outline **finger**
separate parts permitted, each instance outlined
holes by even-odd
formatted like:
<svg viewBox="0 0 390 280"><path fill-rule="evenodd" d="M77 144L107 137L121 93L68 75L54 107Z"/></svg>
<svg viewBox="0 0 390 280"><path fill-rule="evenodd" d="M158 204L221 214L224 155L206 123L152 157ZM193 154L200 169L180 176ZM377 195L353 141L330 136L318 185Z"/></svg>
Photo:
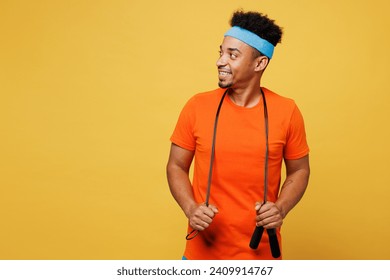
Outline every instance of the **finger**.
<svg viewBox="0 0 390 280"><path fill-rule="evenodd" d="M275 228L280 227L283 223L283 219L279 216L272 216L265 218L258 221L257 221L256 225L259 226L263 226L263 227L268 229L271 228Z"/></svg>
<svg viewBox="0 0 390 280"><path fill-rule="evenodd" d="M264 204L258 212L258 215L261 216L262 219L264 219L271 216L279 216L282 218L281 212L280 211L278 207L273 203L265 204Z"/></svg>
<svg viewBox="0 0 390 280"><path fill-rule="evenodd" d="M256 217L256 221L259 221L257 222L264 220L273 216L273 215L272 211L268 210L264 210L261 208L258 212L257 216Z"/></svg>
<svg viewBox="0 0 390 280"><path fill-rule="evenodd" d="M271 229L276 228L274 229L281 227L283 223L282 219L281 221L272 222L264 225L263 227L266 229Z"/></svg>
<svg viewBox="0 0 390 280"><path fill-rule="evenodd" d="M190 223L190 224L192 228L197 230L202 231L209 227L212 220L209 221L211 222L203 221L205 220L195 219L197 220L192 220Z"/></svg>
<svg viewBox="0 0 390 280"><path fill-rule="evenodd" d="M255 205L255 210L258 211L259 211L262 206L263 203L259 202L256 202Z"/></svg>
<svg viewBox="0 0 390 280"><path fill-rule="evenodd" d="M205 228L199 225L192 225L191 223L191 228L192 228L199 231L203 231Z"/></svg>
<svg viewBox="0 0 390 280"><path fill-rule="evenodd" d="M259 212L265 212L269 210L273 207L274 203L270 202L265 202L267 203L262 204L259 210L261 211Z"/></svg>
<svg viewBox="0 0 390 280"><path fill-rule="evenodd" d="M277 220L282 219L282 218L279 212L272 208L264 210L263 211L263 207L258 213L258 214L256 217L256 221L259 222L264 222L260 225L264 225L264 223L276 221Z"/></svg>
<svg viewBox="0 0 390 280"><path fill-rule="evenodd" d="M215 215L217 212L218 214L218 210L214 205L214 207L210 205L207 207L203 207L202 210L204 215L212 219Z"/></svg>
<svg viewBox="0 0 390 280"><path fill-rule="evenodd" d="M195 225L200 229L198 230L202 231L209 227L209 223L208 223L201 221L200 220L199 224Z"/></svg>
<svg viewBox="0 0 390 280"><path fill-rule="evenodd" d="M215 214L219 212L217 207L213 205L210 204L209 206L209 210L210 208L213 212Z"/></svg>
<svg viewBox="0 0 390 280"><path fill-rule="evenodd" d="M208 224L212 222L212 217L211 217L205 213L203 212L198 212L197 215L195 215L194 219L196 223L202 223L200 222L206 223Z"/></svg>

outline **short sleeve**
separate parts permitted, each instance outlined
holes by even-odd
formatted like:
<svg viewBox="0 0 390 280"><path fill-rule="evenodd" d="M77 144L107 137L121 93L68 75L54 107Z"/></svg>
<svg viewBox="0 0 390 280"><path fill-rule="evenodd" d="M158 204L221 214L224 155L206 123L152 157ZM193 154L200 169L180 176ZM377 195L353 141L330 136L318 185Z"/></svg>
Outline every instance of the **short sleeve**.
<svg viewBox="0 0 390 280"><path fill-rule="evenodd" d="M305 156L309 153L309 148L307 143L305 127L303 118L301 113L296 105L292 113L287 133L287 138L286 145L284 151L284 159L298 159Z"/></svg>
<svg viewBox="0 0 390 280"><path fill-rule="evenodd" d="M170 139L172 143L173 143L185 149L195 151L196 141L194 134L194 128L196 119L195 108L195 99L191 98L186 104L183 108L179 116L176 126L172 135Z"/></svg>

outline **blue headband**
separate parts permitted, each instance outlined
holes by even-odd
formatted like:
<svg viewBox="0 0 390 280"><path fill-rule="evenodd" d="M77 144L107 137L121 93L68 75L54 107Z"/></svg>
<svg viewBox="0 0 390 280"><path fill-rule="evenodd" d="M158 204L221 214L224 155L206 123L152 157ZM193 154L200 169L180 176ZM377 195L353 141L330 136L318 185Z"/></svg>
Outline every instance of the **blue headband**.
<svg viewBox="0 0 390 280"><path fill-rule="evenodd" d="M227 31L224 35L225 37L228 36L235 38L241 41L254 48L266 56L270 59L272 58L274 50L274 46L271 43L252 32L237 26L233 26L232 28Z"/></svg>

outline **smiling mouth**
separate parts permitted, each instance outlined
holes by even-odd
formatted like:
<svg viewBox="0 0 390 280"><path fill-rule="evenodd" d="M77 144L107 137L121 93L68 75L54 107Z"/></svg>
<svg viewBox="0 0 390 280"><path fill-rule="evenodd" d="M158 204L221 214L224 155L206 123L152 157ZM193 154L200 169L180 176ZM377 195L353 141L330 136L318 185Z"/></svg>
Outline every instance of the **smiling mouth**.
<svg viewBox="0 0 390 280"><path fill-rule="evenodd" d="M228 71L224 71L220 70L218 72L220 77L221 76L226 76L231 74L232 73Z"/></svg>

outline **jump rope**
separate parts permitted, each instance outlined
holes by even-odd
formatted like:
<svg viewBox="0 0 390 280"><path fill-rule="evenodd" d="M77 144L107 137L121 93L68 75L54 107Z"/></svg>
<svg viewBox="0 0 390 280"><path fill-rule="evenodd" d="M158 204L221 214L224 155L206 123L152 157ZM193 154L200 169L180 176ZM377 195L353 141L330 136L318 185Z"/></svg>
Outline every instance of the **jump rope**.
<svg viewBox="0 0 390 280"><path fill-rule="evenodd" d="M225 97L229 89L226 89L219 103L214 123L210 163L208 177L205 205L209 207L209 202L212 176L213 166L215 155L215 151L216 135L219 116L220 111ZM268 168L269 148L268 135L269 137L268 113L265 95L260 87L261 94L263 101L264 114L265 132L265 139L266 143L265 150L264 178L264 193L263 204L267 203L268 183ZM275 227L272 229L266 229L269 238L269 242L272 256L275 258L279 258L281 255ZM249 245L250 249L256 250L261 240L264 230L264 226L256 226L251 238ZM186 239L190 240L196 237L199 231L194 229L189 233L187 234Z"/></svg>

